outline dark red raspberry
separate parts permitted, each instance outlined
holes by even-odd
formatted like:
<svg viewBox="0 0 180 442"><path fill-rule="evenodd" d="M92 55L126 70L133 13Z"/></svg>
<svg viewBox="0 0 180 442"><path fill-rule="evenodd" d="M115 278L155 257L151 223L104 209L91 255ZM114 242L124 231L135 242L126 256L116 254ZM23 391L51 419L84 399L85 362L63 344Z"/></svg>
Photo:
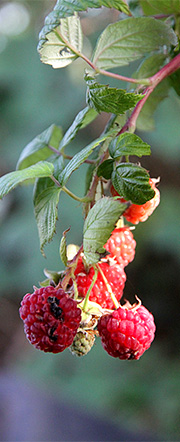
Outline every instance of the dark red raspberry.
<svg viewBox="0 0 180 442"><path fill-rule="evenodd" d="M108 282L111 287L113 293L118 301L122 296L125 283L126 279L126 275L122 265L116 264L111 265L107 262L100 262L99 266L103 272ZM97 278L90 295L89 300L100 304L102 308L106 308L110 309L115 307L107 287L100 272L98 272ZM75 277L77 285L79 296L85 298L85 297L90 286L94 275L94 268L90 266L89 270L85 269L82 258L80 258L77 265L75 272Z"/></svg>
<svg viewBox="0 0 180 442"><path fill-rule="evenodd" d="M155 196L144 204L143 205L131 204L131 206L124 211L123 215L127 221L132 223L133 224L139 224L137 223L142 222L146 221L149 216L154 212L155 208L159 205L160 199L160 193L158 189L156 188L155 184L156 180L150 179L149 182L152 188L155 192ZM111 188L111 192L113 196L117 196L119 195L116 191L112 185ZM121 197L119 198L121 202L127 202L122 198Z"/></svg>
<svg viewBox="0 0 180 442"><path fill-rule="evenodd" d="M64 290L48 286L36 290L31 294L26 294L23 299L19 310L21 319L24 321L24 330L29 341L38 349L48 352L56 353L61 352L72 344L80 323L81 317L81 310L77 307L77 303L72 299L69 296Z"/></svg>
<svg viewBox="0 0 180 442"><path fill-rule="evenodd" d="M107 242L104 247L110 254L109 257L115 258L118 264L122 264L123 266L127 266L134 258L135 252L136 242L133 237L133 235L129 227L121 227L123 228L118 228L114 229L111 235L111 236Z"/></svg>
<svg viewBox="0 0 180 442"><path fill-rule="evenodd" d="M101 317L98 322L98 329L104 349L112 356L121 359L139 359L142 354L149 348L154 338L155 331L155 327L153 315L143 306L135 307L127 303L127 306L120 307L112 313Z"/></svg>

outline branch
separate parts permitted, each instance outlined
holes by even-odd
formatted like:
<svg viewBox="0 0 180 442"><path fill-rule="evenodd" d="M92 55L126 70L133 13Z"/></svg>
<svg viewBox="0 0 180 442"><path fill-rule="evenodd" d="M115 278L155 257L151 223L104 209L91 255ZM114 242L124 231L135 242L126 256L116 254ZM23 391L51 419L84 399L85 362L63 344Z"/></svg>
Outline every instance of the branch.
<svg viewBox="0 0 180 442"><path fill-rule="evenodd" d="M145 96L138 102L126 123L125 124L122 128L117 135L117 136L127 131L134 132L136 125L137 119L145 103L158 84L162 81L180 68L180 54L177 55L177 56L172 59L169 63L162 68L154 75L149 78L150 82L151 85L147 87L144 91Z"/></svg>

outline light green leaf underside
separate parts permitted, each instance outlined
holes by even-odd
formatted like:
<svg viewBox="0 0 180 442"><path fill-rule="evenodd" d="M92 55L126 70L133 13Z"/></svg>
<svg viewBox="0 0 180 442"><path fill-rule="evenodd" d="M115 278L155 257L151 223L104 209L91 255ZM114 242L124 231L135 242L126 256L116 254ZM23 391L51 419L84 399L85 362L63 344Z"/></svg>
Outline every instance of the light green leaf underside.
<svg viewBox="0 0 180 442"><path fill-rule="evenodd" d="M130 200L132 203L141 205L145 203L154 197L154 191L151 187L149 183L149 178L150 178L148 173L145 169L140 166L133 163L120 163L114 171L113 171L111 179L112 179L112 183L115 189L121 197L128 201Z"/></svg>
<svg viewBox="0 0 180 442"><path fill-rule="evenodd" d="M60 141L62 137L62 132L61 128L53 124L49 128L34 138L23 150L19 158L17 165L17 169L21 170L30 166L38 162L46 159L52 155L52 150L47 146L51 146L57 149L59 145Z"/></svg>
<svg viewBox="0 0 180 442"><path fill-rule="evenodd" d="M161 13L168 14L179 14L180 12L180 0L140 0L140 4L143 10L144 14L149 15L157 14Z"/></svg>
<svg viewBox="0 0 180 442"><path fill-rule="evenodd" d="M141 17L137 18L126 19L113 24L110 24L102 33L95 48L92 62L99 68L102 69L112 68L125 65L140 58L145 54L157 51L163 52L165 46L168 48L172 45L177 45L177 37L173 30L165 22L148 17Z"/></svg>
<svg viewBox="0 0 180 442"><path fill-rule="evenodd" d="M117 201L112 198L105 197L97 201L93 208L89 212L84 224L83 237L83 248L87 263L89 264L93 264L99 261L100 257L100 254L105 252L104 245L110 236L111 233L114 228L115 224L119 218L126 208L126 204L121 204Z"/></svg>
<svg viewBox="0 0 180 442"><path fill-rule="evenodd" d="M40 248L43 255L43 248L45 244L51 240L55 232L56 221L58 216L57 213L57 208L60 192L62 190L54 186L46 188L34 198L34 209L38 230L40 242Z"/></svg>
<svg viewBox="0 0 180 442"><path fill-rule="evenodd" d="M79 130L84 128L94 120L98 114L95 110L88 107L86 107L78 113L74 120L72 124L64 135L61 141L59 146L59 150L66 147L75 137Z"/></svg>
<svg viewBox="0 0 180 442"><path fill-rule="evenodd" d="M124 0L76 0L72 1L64 0L58 0L55 6L53 11L47 16L45 20L45 24L40 33L39 38L39 42L38 49L39 51L45 42L47 34L59 25L61 19L72 16L76 12L84 11L88 8L99 8L103 6L110 8L114 8L125 13L129 16L129 7Z"/></svg>
<svg viewBox="0 0 180 442"><path fill-rule="evenodd" d="M54 168L53 164L50 163L45 161L43 162L44 161L37 163L34 165L22 170L9 173L4 176L0 178L0 198L1 198L8 193L18 185L27 180L42 177L49 177L53 174Z"/></svg>
<svg viewBox="0 0 180 442"><path fill-rule="evenodd" d="M73 172L82 164L83 164L86 159L90 156L93 151L98 145L109 137L110 137L114 134L114 130L111 130L111 131L103 135L91 143L79 152L72 158L59 176L58 179L61 185L64 186Z"/></svg>
<svg viewBox="0 0 180 442"><path fill-rule="evenodd" d="M115 159L119 157L129 155L127 156L134 155L140 157L144 155L150 155L151 153L150 145L149 145L145 142L142 141L140 137L134 134L128 133L124 133L112 140L109 146L109 152L111 156Z"/></svg>
<svg viewBox="0 0 180 442"><path fill-rule="evenodd" d="M171 85L168 79L165 79L157 86L144 105L139 116L137 120L137 129L144 131L150 131L155 129L154 114L155 111L161 101L168 97L169 90ZM166 60L166 55L162 54L153 54L153 55L144 60L137 71L133 75L134 78L142 78L149 77L155 74L159 70L162 68Z"/></svg>
<svg viewBox="0 0 180 442"><path fill-rule="evenodd" d="M78 57L78 52L81 52L82 49L83 39L80 21L79 17L77 15L65 18L60 21L60 25L47 34L45 43L39 51L40 52L41 60L43 63L52 65L53 68L60 68L64 67L68 65Z"/></svg>

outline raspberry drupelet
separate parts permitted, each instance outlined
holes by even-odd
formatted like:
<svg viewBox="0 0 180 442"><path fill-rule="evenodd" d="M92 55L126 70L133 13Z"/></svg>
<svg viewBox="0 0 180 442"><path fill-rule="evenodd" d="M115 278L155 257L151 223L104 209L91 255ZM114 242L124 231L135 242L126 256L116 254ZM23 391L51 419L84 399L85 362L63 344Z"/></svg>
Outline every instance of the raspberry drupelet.
<svg viewBox="0 0 180 442"><path fill-rule="evenodd" d="M70 296L61 289L57 289L51 286L36 289L32 294L29 293L25 295L21 303L21 306L19 310L20 316L24 323L24 330L28 340L38 349L48 352L57 353L61 352L71 345L77 332L81 318L81 311L77 306L77 302L69 297Z"/></svg>

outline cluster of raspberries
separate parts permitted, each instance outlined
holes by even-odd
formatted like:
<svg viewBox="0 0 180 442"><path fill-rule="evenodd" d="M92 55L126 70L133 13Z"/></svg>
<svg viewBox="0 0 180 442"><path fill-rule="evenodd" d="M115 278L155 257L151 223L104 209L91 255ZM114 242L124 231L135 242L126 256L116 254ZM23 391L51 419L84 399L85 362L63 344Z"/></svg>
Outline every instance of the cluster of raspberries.
<svg viewBox="0 0 180 442"><path fill-rule="evenodd" d="M20 316L24 322L24 330L29 341L37 348L46 352L59 353L69 347L71 351L79 356L87 354L94 344L95 336L100 336L103 347L111 356L121 359L138 359L150 346L154 338L155 328L153 315L139 302L133 305L126 301L124 305L119 304L123 291L126 279L124 268L134 259L136 243L131 230L129 226L115 228L110 237L104 246L107 254L96 266L96 279L95 275L95 266L88 267L85 261L83 252L79 257L69 279L66 291L62 288L60 283L55 287L50 285L46 287L36 288L32 294L26 294L21 303ZM155 191L155 197L143 205L131 205L123 215L129 222L136 224L140 221L145 221L159 203L160 198L159 191L155 186L154 180L150 180L150 184ZM90 309L84 312L87 292L89 296L88 301ZM78 294L74 300L74 286ZM117 196L117 192L112 188L112 194Z"/></svg>

